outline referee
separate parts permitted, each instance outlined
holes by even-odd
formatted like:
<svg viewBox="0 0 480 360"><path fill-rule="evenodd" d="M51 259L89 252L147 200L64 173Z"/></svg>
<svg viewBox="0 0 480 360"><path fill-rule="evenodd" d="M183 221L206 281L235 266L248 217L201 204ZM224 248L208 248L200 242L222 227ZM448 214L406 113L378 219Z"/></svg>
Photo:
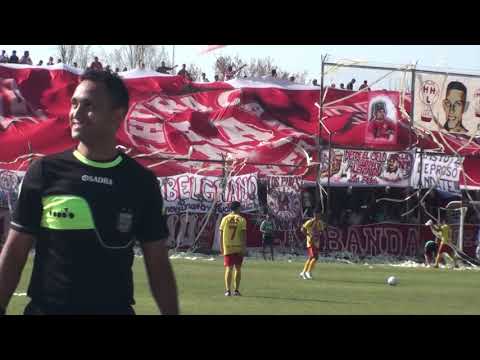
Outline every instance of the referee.
<svg viewBox="0 0 480 360"><path fill-rule="evenodd" d="M35 241L35 255L33 269L27 294L31 300L24 310L25 315L60 314L109 314L134 315L134 292L132 266L134 258L133 245L135 240L141 244L152 296L162 314L179 314L176 284L164 240L168 234L165 219L162 214L163 202L156 177L131 158L116 150L116 133L128 110L129 96L123 81L115 75L104 71L86 70L72 96L69 117L71 137L79 143L76 148L57 154L46 156L32 163L24 178L17 203L12 215L11 228L0 256L0 311L4 313L20 278L30 250Z"/></svg>

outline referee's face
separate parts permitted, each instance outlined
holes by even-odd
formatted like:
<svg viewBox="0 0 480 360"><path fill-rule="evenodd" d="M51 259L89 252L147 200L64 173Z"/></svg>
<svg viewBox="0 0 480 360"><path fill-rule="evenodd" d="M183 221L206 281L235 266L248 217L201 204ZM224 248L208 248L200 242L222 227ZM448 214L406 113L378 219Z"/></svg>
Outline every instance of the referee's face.
<svg viewBox="0 0 480 360"><path fill-rule="evenodd" d="M103 83L95 82L88 80L84 80L78 85L71 99L71 107L69 117L72 138L81 142L87 145L93 145L99 142L108 142L114 140L119 123L117 111L113 109L111 99Z"/></svg>

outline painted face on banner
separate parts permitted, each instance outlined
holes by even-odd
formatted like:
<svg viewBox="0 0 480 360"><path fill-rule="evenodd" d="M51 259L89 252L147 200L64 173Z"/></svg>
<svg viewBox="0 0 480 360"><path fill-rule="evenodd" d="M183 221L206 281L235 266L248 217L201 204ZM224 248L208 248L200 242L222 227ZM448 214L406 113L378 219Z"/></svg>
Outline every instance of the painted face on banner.
<svg viewBox="0 0 480 360"><path fill-rule="evenodd" d="M459 132L467 132L467 130L463 127L462 123L462 119L465 108L465 103L466 99L464 91L456 89L451 89L447 92L446 97L443 101L443 108L445 112L446 119L445 128L450 131Z"/></svg>
<svg viewBox="0 0 480 360"><path fill-rule="evenodd" d="M387 171L392 173L397 171L399 167L399 162L397 158L391 157L390 157L387 162Z"/></svg>
<svg viewBox="0 0 480 360"><path fill-rule="evenodd" d="M343 158L343 153L339 153L335 152L333 154L333 160L331 166L331 174L335 174L340 170Z"/></svg>
<svg viewBox="0 0 480 360"><path fill-rule="evenodd" d="M398 119L397 108L394 102L396 98L390 98L391 95L387 94L369 94L368 117L368 124L365 129L365 143L375 146L381 144L394 144L397 140L397 123Z"/></svg>
<svg viewBox="0 0 480 360"><path fill-rule="evenodd" d="M385 109L381 108L383 109L378 109L375 113L375 120L380 121L381 121L385 120L386 112L385 114Z"/></svg>

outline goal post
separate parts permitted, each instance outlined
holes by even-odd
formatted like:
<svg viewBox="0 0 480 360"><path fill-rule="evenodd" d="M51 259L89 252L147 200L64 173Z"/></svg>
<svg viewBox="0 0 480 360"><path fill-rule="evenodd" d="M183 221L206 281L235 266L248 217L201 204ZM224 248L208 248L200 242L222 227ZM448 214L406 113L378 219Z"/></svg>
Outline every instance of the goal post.
<svg viewBox="0 0 480 360"><path fill-rule="evenodd" d="M452 239L453 244L461 251L463 251L464 229L465 219L467 214L468 208L468 203L460 201L450 201L445 208L439 208L438 213L439 221L444 219L446 223L451 226L453 234Z"/></svg>

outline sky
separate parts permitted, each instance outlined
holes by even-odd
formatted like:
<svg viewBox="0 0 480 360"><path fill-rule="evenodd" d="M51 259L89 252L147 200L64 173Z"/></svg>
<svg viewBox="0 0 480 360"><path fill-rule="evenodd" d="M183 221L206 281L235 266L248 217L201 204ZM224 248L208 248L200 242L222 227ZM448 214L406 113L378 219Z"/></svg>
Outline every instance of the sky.
<svg viewBox="0 0 480 360"><path fill-rule="evenodd" d="M369 65L399 66L418 62L417 66L434 70L438 67L440 71L448 70L452 72L480 74L480 45L330 45L326 46L318 45L230 45L206 54L200 54L201 45L175 45L175 64L194 63L206 73L208 78L212 79L214 74L213 66L216 57L224 55L239 56L247 61L253 58L271 57L276 65L282 69L293 73L307 71L307 80L317 78L320 83L321 67L321 55L328 55L328 61L335 62L342 60L360 61L360 64ZM346 84L352 77L356 77L358 86L365 78L371 83L387 72L369 71L347 68L343 68L326 76L325 81L328 86L332 82ZM20 57L24 50L29 50L34 64L41 59L46 62L49 56L55 56L55 45L0 45L0 49L5 49L9 55L14 48ZM95 55L99 56L101 61L104 54L122 45L96 45L92 48ZM390 85L392 81L399 83L401 75L388 77ZM165 45L166 49L172 57L173 45Z"/></svg>

